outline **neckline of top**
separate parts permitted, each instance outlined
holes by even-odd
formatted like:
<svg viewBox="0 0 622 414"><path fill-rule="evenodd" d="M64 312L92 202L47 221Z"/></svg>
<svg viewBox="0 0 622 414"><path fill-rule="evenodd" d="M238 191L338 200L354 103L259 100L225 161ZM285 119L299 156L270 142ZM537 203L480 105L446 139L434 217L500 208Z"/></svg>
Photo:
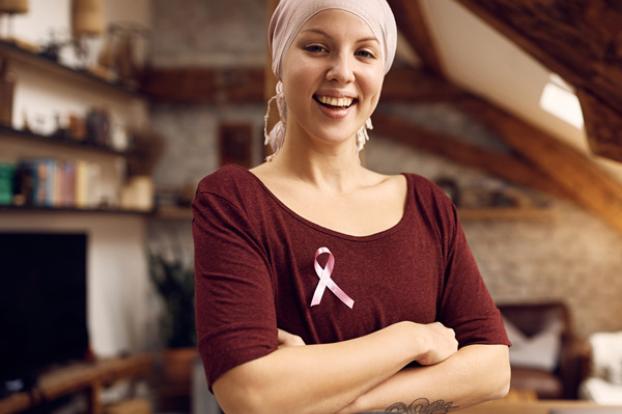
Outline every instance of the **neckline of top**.
<svg viewBox="0 0 622 414"><path fill-rule="evenodd" d="M372 234L359 236L345 233L322 226L304 217L293 210L289 207L276 196L259 177L244 167L235 165L252 177L255 182L276 202L276 204L293 217L310 227L321 232L340 238L355 241L368 241L387 236L393 233L403 226L406 221L410 209L412 196L411 192L411 178L408 173L404 172L399 173L406 178L407 192L401 218L396 224L388 228Z"/></svg>

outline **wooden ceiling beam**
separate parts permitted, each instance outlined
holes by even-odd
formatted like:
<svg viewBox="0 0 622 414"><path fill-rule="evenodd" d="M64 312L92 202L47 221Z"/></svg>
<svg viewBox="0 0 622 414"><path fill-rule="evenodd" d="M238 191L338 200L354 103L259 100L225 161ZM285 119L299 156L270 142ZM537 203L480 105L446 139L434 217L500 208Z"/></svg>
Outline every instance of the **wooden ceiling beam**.
<svg viewBox="0 0 622 414"><path fill-rule="evenodd" d="M157 102L197 104L219 104L253 103L264 101L265 68L217 68L195 67L178 67L176 68L150 68L145 71L141 79L141 91Z"/></svg>
<svg viewBox="0 0 622 414"><path fill-rule="evenodd" d="M218 68L192 67L149 69L144 73L141 83L141 90L155 101L194 104L234 104L263 103L275 93L275 80L268 63L266 68ZM385 77L381 100L385 102L449 102L464 97L464 92L434 75L416 69L406 68L393 68Z"/></svg>
<svg viewBox="0 0 622 414"><path fill-rule="evenodd" d="M543 0L533 0L526 2L518 2L514 0L457 0L466 8L487 23L545 66L562 77L574 87L581 102L589 145L595 154L622 162L622 134L619 129L604 128L599 125L603 114L615 126L622 124L622 37L619 32L622 25L622 6L603 0L594 0L587 2L567 2Z"/></svg>
<svg viewBox="0 0 622 414"><path fill-rule="evenodd" d="M425 103L446 102L450 102L464 98L466 95L464 91L452 84L447 82L441 76L418 69L404 69L392 68L386 76L384 81L381 100L385 102Z"/></svg>
<svg viewBox="0 0 622 414"><path fill-rule="evenodd" d="M541 171L576 202L603 219L619 231L622 231L622 184L601 168L585 154L543 131L494 106L479 98L472 97L457 103L457 107L493 130L506 144Z"/></svg>
<svg viewBox="0 0 622 414"><path fill-rule="evenodd" d="M429 29L422 7L421 0L387 0L394 13L399 30L415 51L423 63L425 68L429 71L439 76L443 74L442 63L436 49L434 39L431 35Z"/></svg>
<svg viewBox="0 0 622 414"><path fill-rule="evenodd" d="M521 185L539 190L552 195L563 198L567 197L563 189L532 165L525 161L511 155L493 151L468 143L463 140L444 133L434 131L417 125L398 116L385 114L378 110L373 116L374 128L374 133L409 146L416 149L428 152L465 166L477 169L484 173Z"/></svg>
<svg viewBox="0 0 622 414"><path fill-rule="evenodd" d="M588 140L588 144L592 153L596 155L603 156L613 160L622 161L622 116L590 94L586 93L582 90L577 90L576 94L582 109L584 120L584 126Z"/></svg>

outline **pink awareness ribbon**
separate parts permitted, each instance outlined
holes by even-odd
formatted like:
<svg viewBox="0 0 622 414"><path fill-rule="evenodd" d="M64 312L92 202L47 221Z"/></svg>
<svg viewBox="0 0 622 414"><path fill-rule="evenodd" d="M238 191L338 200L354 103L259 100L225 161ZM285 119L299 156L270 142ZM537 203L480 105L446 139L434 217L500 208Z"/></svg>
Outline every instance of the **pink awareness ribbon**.
<svg viewBox="0 0 622 414"><path fill-rule="evenodd" d="M314 264L315 271L320 280L319 281L314 293L310 307L312 307L320 304L325 288L327 287L347 306L351 309L353 308L354 300L352 299L332 280L331 275L334 268L335 260L331 251L326 247L319 247L315 253ZM324 253L329 253L328 261L323 269L317 260L318 256Z"/></svg>

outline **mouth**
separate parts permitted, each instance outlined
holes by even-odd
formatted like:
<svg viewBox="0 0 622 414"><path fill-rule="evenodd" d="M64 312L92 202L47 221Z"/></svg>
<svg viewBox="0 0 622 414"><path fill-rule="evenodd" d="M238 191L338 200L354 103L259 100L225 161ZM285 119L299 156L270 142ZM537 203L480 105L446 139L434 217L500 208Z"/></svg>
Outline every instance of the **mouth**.
<svg viewBox="0 0 622 414"><path fill-rule="evenodd" d="M318 105L324 114L332 118L337 119L341 119L345 117L349 113L351 108L358 104L358 98L333 98L315 95L313 95L313 99Z"/></svg>

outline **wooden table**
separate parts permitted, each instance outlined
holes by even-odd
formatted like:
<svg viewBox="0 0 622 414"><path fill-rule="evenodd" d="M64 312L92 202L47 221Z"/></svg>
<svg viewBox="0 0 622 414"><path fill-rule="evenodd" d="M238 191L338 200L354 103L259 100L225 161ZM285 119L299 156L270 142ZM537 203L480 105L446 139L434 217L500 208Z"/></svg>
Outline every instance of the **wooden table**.
<svg viewBox="0 0 622 414"><path fill-rule="evenodd" d="M89 413L96 414L100 413L102 409L99 396L103 386L122 378L129 378L147 375L153 367L153 359L151 355L144 354L120 358L101 359L91 363L79 363L69 365L42 375L39 380L39 384L29 393L22 392L14 394L0 401L0 414L15 413L37 406L43 402L52 400L68 394L85 391L89 393Z"/></svg>
<svg viewBox="0 0 622 414"><path fill-rule="evenodd" d="M550 410L554 408L592 408L600 406L592 402L584 401L560 400L519 401L509 401L499 400L485 403L475 406L456 411L456 413L465 414L549 414ZM618 412L622 414L622 406L620 406Z"/></svg>

